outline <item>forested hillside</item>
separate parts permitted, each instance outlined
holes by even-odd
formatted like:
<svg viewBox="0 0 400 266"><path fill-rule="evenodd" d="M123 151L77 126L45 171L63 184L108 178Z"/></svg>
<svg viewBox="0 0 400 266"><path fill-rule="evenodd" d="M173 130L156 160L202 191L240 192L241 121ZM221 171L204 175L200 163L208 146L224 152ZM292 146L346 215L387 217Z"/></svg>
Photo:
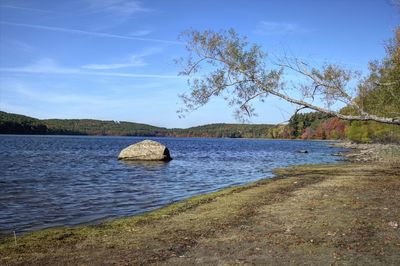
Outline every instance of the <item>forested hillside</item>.
<svg viewBox="0 0 400 266"><path fill-rule="evenodd" d="M164 136L168 135L168 129L143 124L127 122L94 120L90 119L55 119L41 120L34 118L21 115L13 114L0 111L0 133L5 134L54 134L77 135L117 135L124 136Z"/></svg>
<svg viewBox="0 0 400 266"><path fill-rule="evenodd" d="M212 124L194 127L189 128L185 129L171 129L171 135L178 137L209 137L218 138L222 137L235 138L268 138L268 132L275 126L264 124L220 124Z"/></svg>
<svg viewBox="0 0 400 266"><path fill-rule="evenodd" d="M130 122L118 121L105 121L89 119L50 119L48 120L42 120L52 134L73 134L96 135L135 136L163 136L167 135L168 130L165 128L157 127L145 124L134 123Z"/></svg>
<svg viewBox="0 0 400 266"><path fill-rule="evenodd" d="M8 113L0 111L0 133L3 134L47 134L48 130L47 126L41 121L38 119L22 115Z"/></svg>
<svg viewBox="0 0 400 266"><path fill-rule="evenodd" d="M301 113L293 115L290 119L288 124L282 125L254 124L212 124L182 129L177 128L169 129L143 124L128 122L94 120L90 119L57 119L41 120L26 116L8 113L0 111L0 134L56 134L67 135L130 136L175 137L197 137L220 138L256 138L279 139L312 139L329 140L348 139L358 142L400 142L400 131L398 126L381 124L374 122L352 122L344 121L320 112Z"/></svg>
<svg viewBox="0 0 400 266"><path fill-rule="evenodd" d="M106 121L87 119L55 119L41 120L21 115L13 114L0 111L0 134L53 134L76 135L102 135L125 136L156 136L163 137L167 136L176 137L216 137L245 138L264 138L268 137L268 132L274 126L270 125L256 125L234 124L214 124L195 127L184 129L170 129L152 126L151 125L119 121Z"/></svg>

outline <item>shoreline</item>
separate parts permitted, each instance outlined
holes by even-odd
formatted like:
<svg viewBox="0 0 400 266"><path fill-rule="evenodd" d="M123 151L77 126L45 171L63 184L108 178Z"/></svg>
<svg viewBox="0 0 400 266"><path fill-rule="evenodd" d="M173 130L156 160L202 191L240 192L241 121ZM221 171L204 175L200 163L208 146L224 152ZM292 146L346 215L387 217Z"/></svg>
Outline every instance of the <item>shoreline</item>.
<svg viewBox="0 0 400 266"><path fill-rule="evenodd" d="M193 263L193 259L198 259L207 249L207 239L218 238L219 234L223 235L232 230L240 236L243 228L251 228L260 221L256 219L260 209L282 204L293 198L293 194L303 190L313 191L313 187L336 179L335 175L342 177L353 173L376 172L382 174L382 169L389 173L391 180L398 186L399 174L395 164L381 165L383 160L377 160L376 165L366 164L365 158L381 159L385 152L378 152L383 147L376 146L356 147L346 155L351 161L325 165L305 165L276 169L274 178L264 179L241 186L232 187L212 193L196 196L138 216L117 219L97 225L89 225L46 229L26 234L16 239L16 245L12 237L0 239L0 263L9 264L24 264L30 262L39 264L48 263L65 264L86 263L96 261L104 263L115 263L119 261L123 264L164 263L179 264L183 261ZM287 228L282 232L276 234L280 237L284 236L293 229ZM221 254L218 259L229 263L230 256L224 258ZM395 262L400 261L400 257L392 256ZM194 252L201 252L187 256L189 261L185 260L186 255ZM396 245L400 248L400 242L392 246L397 252ZM306 211L300 209L299 215L302 216ZM344 145L348 148L352 148L345 144L336 143L333 145ZM202 262L209 264L205 255ZM379 155L370 157L371 151ZM392 221L394 226L400 221ZM282 215L282 210L275 215ZM124 239L128 234L130 239ZM284 209L285 212L294 210ZM337 261L333 256L328 257ZM371 150L365 152L366 147ZM253 248L252 252L259 251ZM205 245L202 250L198 248ZM249 223L254 218L255 222ZM246 245L251 246L250 242Z"/></svg>
<svg viewBox="0 0 400 266"><path fill-rule="evenodd" d="M291 141L306 141L329 142L344 142L340 139L297 139L285 138L287 139L281 138L253 138L239 137L235 138L231 137L192 137L170 136L146 136L114 135L107 135L73 134L6 134L0 133L0 136L20 136L43 137L49 136L58 137L114 137L119 138L117 137L128 138L159 138L161 139L166 138L177 139L175 138L192 139L226 139L235 140L233 139L242 140L264 140Z"/></svg>
<svg viewBox="0 0 400 266"><path fill-rule="evenodd" d="M337 154L342 156L349 162L354 162L352 163L361 162L381 162L390 161L393 159L400 157L400 145L396 144L363 144L355 143L347 141L339 141L328 146L348 149L348 151Z"/></svg>
<svg viewBox="0 0 400 266"><path fill-rule="evenodd" d="M226 189L240 187L250 185L258 181L266 179L274 179L274 169L270 167L266 167L265 165L261 165L268 171L263 174L257 174L255 178L247 179L243 178L232 185L227 183L218 188L212 188L207 191L197 192L201 194L196 194L182 197L181 199L170 201L166 204L156 206L150 210L143 210L133 214L122 216L114 215L113 217L103 218L99 218L87 221L76 223L66 223L65 225L61 225L61 223L54 225L49 224L37 225L32 229L25 227L19 229L11 226L6 226L0 230L0 239L8 236L12 236L14 231L18 237L37 231L60 227L64 226L69 227L101 224L101 223L117 219L144 215L149 212L156 211L161 208L190 199L197 196L206 196L215 192L222 191ZM303 145L305 150L312 153L314 143L318 143L320 141L311 140ZM292 151L295 155L294 156L298 158L310 158L300 155L300 149L293 148ZM325 149L323 154L329 155L329 147L326 143L322 143L317 147L322 147ZM329 160L328 164L333 164L340 163L341 159L330 156L331 160ZM239 142L243 140L268 141L273 142L277 140L259 139L238 139ZM275 166L273 167L290 167L289 163L287 163L285 158L282 158L282 163L287 165ZM30 135L37 138L47 137L47 135ZM304 162L296 162L291 165L300 165L308 162L302 161ZM54 138L63 137L71 137L62 135L56 136L55 134ZM334 141L322 141L330 144L334 144ZM96 136L81 136L85 138L90 137L99 138ZM287 142L291 142L294 140L281 140ZM310 163L318 161L313 159L312 159ZM305 140L296 140L302 142ZM227 141L231 141L231 139L227 139ZM68 215L68 213L64 213L64 215ZM214 138L209 140L215 140Z"/></svg>

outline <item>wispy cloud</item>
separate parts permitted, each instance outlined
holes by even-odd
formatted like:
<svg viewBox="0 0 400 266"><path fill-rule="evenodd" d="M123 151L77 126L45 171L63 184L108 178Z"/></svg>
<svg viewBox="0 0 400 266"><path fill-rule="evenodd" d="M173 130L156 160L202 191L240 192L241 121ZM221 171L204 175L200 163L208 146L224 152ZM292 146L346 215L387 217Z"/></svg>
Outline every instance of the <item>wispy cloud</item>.
<svg viewBox="0 0 400 266"><path fill-rule="evenodd" d="M254 31L255 34L262 35L279 35L296 34L309 32L310 30L302 27L295 23L281 22L265 21L261 21L259 24L258 28Z"/></svg>
<svg viewBox="0 0 400 266"><path fill-rule="evenodd" d="M26 83L18 81L10 81L3 84L4 100L2 104L2 109L34 116L48 117L54 115L57 117L63 117L67 112L69 118L73 118L77 112L81 117L85 117L89 111L94 114L98 114L105 110L109 110L118 106L130 106L129 99L132 103L132 99L113 97L113 95L100 95L88 92L84 89L76 92L71 92L63 88L56 85L48 86L40 86L33 84ZM44 93L47 97L42 97Z"/></svg>
<svg viewBox="0 0 400 266"><path fill-rule="evenodd" d="M43 97L41 93L41 89L29 87L22 83L17 83L13 85L12 91L28 99L40 102L44 102L56 104L81 104L98 105L102 105L107 104L105 97L96 97L93 95L86 95L82 93L76 94L61 92L57 92L56 90L50 91L46 91L47 97Z"/></svg>
<svg viewBox="0 0 400 266"><path fill-rule="evenodd" d="M82 66L82 68L87 69L97 70L114 69L124 68L131 67L139 67L148 65L147 63L143 61L142 57L136 55L132 55L128 61L124 63L101 64L89 64Z"/></svg>
<svg viewBox="0 0 400 266"><path fill-rule="evenodd" d="M0 21L0 24L19 27L33 28L34 29L51 31L62 32L66 33L84 35L98 37L108 38L112 38L130 40L153 42L168 44L181 44L180 42L160 39L148 38L138 37L123 35L107 33L89 31L74 29L59 27L48 26L32 24L18 23L4 21Z"/></svg>
<svg viewBox="0 0 400 266"><path fill-rule="evenodd" d="M29 53L31 53L35 51L36 49L35 47L25 42L24 42L17 40L4 38L4 40L3 41L9 45L11 45L15 48L22 52Z"/></svg>
<svg viewBox="0 0 400 266"><path fill-rule="evenodd" d="M0 5L0 8L13 9L28 11L40 12L47 13L58 13L58 12L50 10L40 9L35 8L25 7L10 5Z"/></svg>
<svg viewBox="0 0 400 266"><path fill-rule="evenodd" d="M0 68L0 72L11 73L33 74L37 74L68 75L78 75L93 76L110 77L133 78L150 78L173 79L181 79L182 77L175 75L153 74L117 72L96 71L92 71L95 70L106 69L104 68L94 68L85 70L81 68L70 68L62 67L57 65L54 60L48 58L44 58L35 63L35 64L22 67L12 68Z"/></svg>
<svg viewBox="0 0 400 266"><path fill-rule="evenodd" d="M143 121L147 114L159 113L155 107L166 106L166 108L162 108L165 115L170 116L174 116L175 112L175 107L165 103L165 99L171 95L170 91L165 91L159 89L166 84L163 82L146 88L159 91L155 94L138 94L135 92L143 90L149 83L142 84L138 83L119 91L112 90L113 85L109 86L95 85L91 84L83 85L77 87L75 83L50 83L46 82L42 83L33 82L10 78L11 79L0 79L2 86L2 96L1 109L8 112L19 113L41 118L83 118L88 117L102 119L109 119L130 120L138 122ZM134 105L138 110L133 115L130 109ZM146 123L160 123L156 121L152 122L151 118ZM103 93L98 93L100 89ZM149 106L150 101L153 105Z"/></svg>
<svg viewBox="0 0 400 266"><path fill-rule="evenodd" d="M101 12L111 13L114 14L122 16L130 16L133 14L141 12L146 12L150 11L150 9L143 7L142 3L138 1L132 0L86 0L86 1L90 6L91 10L96 13Z"/></svg>
<svg viewBox="0 0 400 266"><path fill-rule="evenodd" d="M153 31L147 30L136 30L138 31L134 31L130 33L129 32L129 36L139 37L140 36L144 36L149 34Z"/></svg>
<svg viewBox="0 0 400 266"><path fill-rule="evenodd" d="M109 28L114 28L122 24L127 23L130 19L135 18L146 16L150 14L154 13L155 10L150 9L144 6L141 1L135 0L81 0L80 3L82 3L84 12L86 16L100 17L108 22L99 26L104 29ZM133 35L129 34L129 36L133 36L138 37L147 35L149 33L146 31L139 31L138 34Z"/></svg>
<svg viewBox="0 0 400 266"><path fill-rule="evenodd" d="M150 47L145 49L140 53L129 56L129 58L123 62L122 63L100 64L91 64L83 65L81 68L85 69L98 70L115 69L131 67L140 67L148 65L148 63L146 63L144 58L148 56L156 54L162 51L162 47Z"/></svg>

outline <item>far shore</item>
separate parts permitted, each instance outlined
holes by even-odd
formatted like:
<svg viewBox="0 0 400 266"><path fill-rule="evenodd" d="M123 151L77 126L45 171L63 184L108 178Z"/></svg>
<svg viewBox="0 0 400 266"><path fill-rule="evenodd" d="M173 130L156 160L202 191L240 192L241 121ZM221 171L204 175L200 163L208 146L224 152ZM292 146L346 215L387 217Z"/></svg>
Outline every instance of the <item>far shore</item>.
<svg viewBox="0 0 400 266"><path fill-rule="evenodd" d="M330 142L348 142L340 139L308 139L276 138L254 138L236 137L238 138L230 137L192 137L170 136L140 136L118 135L96 135L74 134L1 134L0 132L0 136L19 136L24 137L22 136L45 137L111 137L132 138L149 139L153 138L166 139L170 138L175 139L175 138L194 139L219 139L242 140L262 140L283 141L307 141Z"/></svg>
<svg viewBox="0 0 400 266"><path fill-rule="evenodd" d="M159 265L216 264L234 265L241 264L295 264L331 265L336 264L378 265L400 265L400 193L400 147L396 145L359 145L337 142L333 144L353 149L346 154L348 161L342 163L325 165L304 165L275 170L276 177L245 185L226 189L213 193L194 197L139 216L118 219L97 225L55 228L29 233L20 237L8 237L0 240L0 265L6 265L70 265L85 264L102 265L107 264L132 265L155 264Z"/></svg>

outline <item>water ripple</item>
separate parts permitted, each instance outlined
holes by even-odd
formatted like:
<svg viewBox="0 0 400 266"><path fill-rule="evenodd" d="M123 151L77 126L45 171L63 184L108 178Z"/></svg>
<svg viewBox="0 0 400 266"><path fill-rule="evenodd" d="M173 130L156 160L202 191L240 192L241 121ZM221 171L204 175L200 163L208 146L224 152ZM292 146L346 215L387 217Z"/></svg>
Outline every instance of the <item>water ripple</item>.
<svg viewBox="0 0 400 266"><path fill-rule="evenodd" d="M55 226L97 222L106 219L142 213L191 196L214 191L229 186L242 184L272 176L271 169L294 164L334 162L337 158L330 155L340 150L335 148L328 148L325 142L228 139L203 139L153 138L169 147L174 159L170 163L158 162L123 162L116 159L120 150L131 144L142 140L142 138L128 137L39 136L0 136L0 234L9 234L13 231L20 233ZM309 154L300 154L295 151L305 149L309 150Z"/></svg>

